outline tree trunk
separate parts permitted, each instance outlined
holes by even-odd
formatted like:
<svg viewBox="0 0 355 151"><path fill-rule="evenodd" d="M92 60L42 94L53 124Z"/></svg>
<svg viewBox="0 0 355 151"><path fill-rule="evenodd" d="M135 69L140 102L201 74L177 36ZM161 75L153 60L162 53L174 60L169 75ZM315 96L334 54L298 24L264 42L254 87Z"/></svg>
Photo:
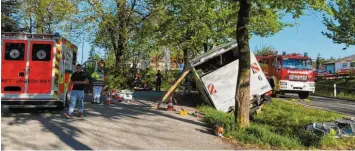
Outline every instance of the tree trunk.
<svg viewBox="0 0 355 151"><path fill-rule="evenodd" d="M118 16L118 24L119 28L117 46L116 60L116 64L119 64L120 62L121 57L125 51L127 47L128 28L127 25L127 12L128 14L126 7L126 0L117 0Z"/></svg>
<svg viewBox="0 0 355 151"><path fill-rule="evenodd" d="M239 69L237 83L235 103L236 104L235 115L235 119L238 124L243 128L247 127L249 124L249 115L250 93L250 59L249 38L248 25L251 7L251 3L250 0L239 0L240 8L238 14L237 33L236 37L237 37L239 61Z"/></svg>

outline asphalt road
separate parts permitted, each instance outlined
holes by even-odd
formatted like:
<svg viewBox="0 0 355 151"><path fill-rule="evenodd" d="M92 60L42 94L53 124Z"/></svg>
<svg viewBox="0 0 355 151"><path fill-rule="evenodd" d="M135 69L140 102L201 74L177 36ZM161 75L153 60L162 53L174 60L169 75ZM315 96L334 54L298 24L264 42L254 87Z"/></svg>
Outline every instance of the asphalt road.
<svg viewBox="0 0 355 151"><path fill-rule="evenodd" d="M129 103L118 103L110 105L93 105L89 103L85 104L84 118L65 119L63 115L64 111L60 111L31 109L22 110L15 112L2 108L1 119L1 145L3 150L88 150L137 149L142 149L159 150L164 149L187 150L203 150L207 149L211 150L232 149L230 145L224 142L221 138L211 135L209 128L196 117L188 116L181 116L172 111L151 110L148 106L152 100L156 100L161 97L161 94L153 92L142 92L135 95L136 101ZM191 108L187 107L185 109L189 111L195 111Z"/></svg>
<svg viewBox="0 0 355 151"><path fill-rule="evenodd" d="M297 102L305 105L314 107L327 110L332 111L338 112L349 116L355 117L355 101L351 101L338 99L321 97L315 96L311 96L310 99L312 101L308 102L299 101ZM284 96L282 96L283 99L288 100L294 99L298 99L298 95L292 94L287 94Z"/></svg>

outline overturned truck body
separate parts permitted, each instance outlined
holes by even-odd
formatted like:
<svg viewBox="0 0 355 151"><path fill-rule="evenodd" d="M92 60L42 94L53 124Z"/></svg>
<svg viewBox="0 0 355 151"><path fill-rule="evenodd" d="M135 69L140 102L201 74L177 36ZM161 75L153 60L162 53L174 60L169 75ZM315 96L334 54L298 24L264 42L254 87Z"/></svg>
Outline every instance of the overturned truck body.
<svg viewBox="0 0 355 151"><path fill-rule="evenodd" d="M232 42L217 47L210 51L190 61L188 69L193 73L197 88L204 102L214 107L218 110L222 111L227 112L234 110L235 102L236 85L239 71L238 66L239 60L235 57L234 53L237 48L237 42ZM271 91L271 87L269 83L261 69L253 53L251 51L251 72L250 85L251 107L251 113L255 111L263 102L271 100L271 98L265 96L266 93Z"/></svg>

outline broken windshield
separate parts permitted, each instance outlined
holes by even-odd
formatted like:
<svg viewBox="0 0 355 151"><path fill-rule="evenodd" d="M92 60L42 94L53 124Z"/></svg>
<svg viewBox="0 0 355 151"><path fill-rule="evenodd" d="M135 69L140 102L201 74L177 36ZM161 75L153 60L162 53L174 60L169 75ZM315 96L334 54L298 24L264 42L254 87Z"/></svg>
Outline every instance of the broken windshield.
<svg viewBox="0 0 355 151"><path fill-rule="evenodd" d="M283 61L283 68L300 69L312 69L312 61L309 59L300 59L288 58L284 58Z"/></svg>

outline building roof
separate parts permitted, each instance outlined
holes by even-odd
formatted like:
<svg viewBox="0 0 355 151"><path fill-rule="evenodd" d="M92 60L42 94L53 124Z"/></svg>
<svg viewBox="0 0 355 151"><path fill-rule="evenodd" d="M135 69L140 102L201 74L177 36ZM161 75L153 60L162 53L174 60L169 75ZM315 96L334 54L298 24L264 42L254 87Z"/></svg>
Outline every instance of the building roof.
<svg viewBox="0 0 355 151"><path fill-rule="evenodd" d="M333 64L336 62L347 61L348 60L355 61L355 54L353 55L349 55L351 56L344 57L335 61L324 63L324 65Z"/></svg>
<svg viewBox="0 0 355 151"><path fill-rule="evenodd" d="M354 54L350 56L349 56L339 59L340 60L355 60L355 54Z"/></svg>

